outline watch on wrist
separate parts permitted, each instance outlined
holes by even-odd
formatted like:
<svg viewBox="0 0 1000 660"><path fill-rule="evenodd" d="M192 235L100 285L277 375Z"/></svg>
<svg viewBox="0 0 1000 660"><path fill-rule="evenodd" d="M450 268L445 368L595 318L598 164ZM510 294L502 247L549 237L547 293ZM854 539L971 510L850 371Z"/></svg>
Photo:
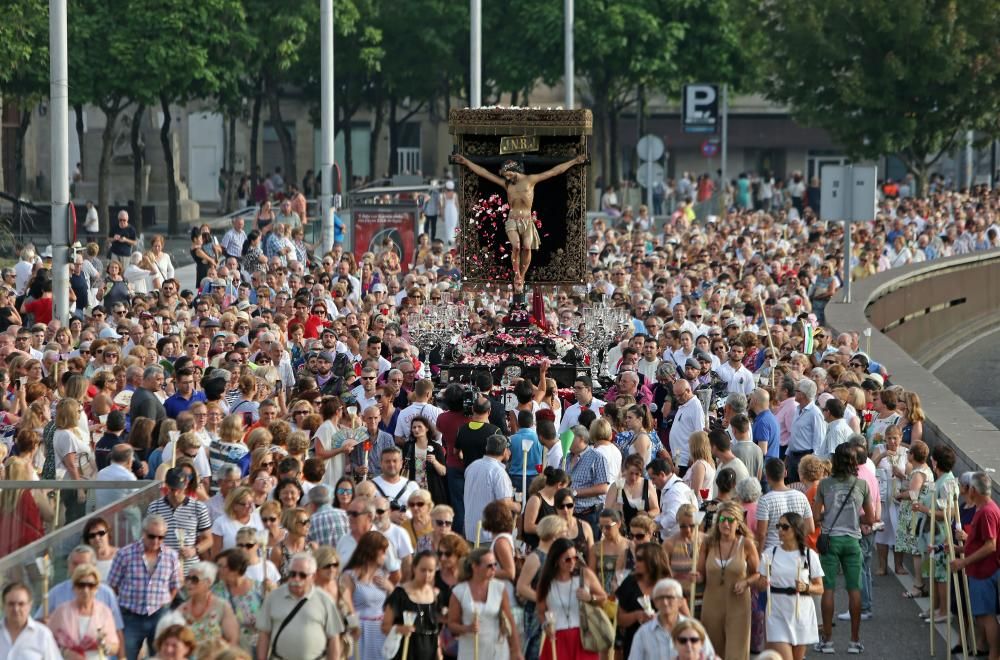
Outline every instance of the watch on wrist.
<svg viewBox="0 0 1000 660"><path fill-rule="evenodd" d="M574 498L576 498L578 494L578 493L577 489L572 489L572 491L571 491Z"/></svg>

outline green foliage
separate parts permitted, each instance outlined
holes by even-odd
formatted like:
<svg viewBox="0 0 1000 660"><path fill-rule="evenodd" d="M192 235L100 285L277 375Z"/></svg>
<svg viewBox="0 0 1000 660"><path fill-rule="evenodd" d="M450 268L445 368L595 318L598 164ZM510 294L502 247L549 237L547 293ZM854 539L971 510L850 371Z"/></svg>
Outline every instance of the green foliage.
<svg viewBox="0 0 1000 660"><path fill-rule="evenodd" d="M3 18L0 22L0 90L10 90L9 84L14 80L30 80L36 77L36 71L38 63L48 64L48 3L43 0L7 0L3 5Z"/></svg>
<svg viewBox="0 0 1000 660"><path fill-rule="evenodd" d="M854 157L869 158L896 152L918 177L942 152L950 149L957 134L966 130L996 130L1000 102L1000 34L996 29L996 19L1000 14L1000 0L914 0L902 4L875 0L827 0L823 2L799 2L795 0L761 1L760 16L767 34L771 35L772 52L767 59L769 96L790 105L795 115L806 123L826 128Z"/></svg>

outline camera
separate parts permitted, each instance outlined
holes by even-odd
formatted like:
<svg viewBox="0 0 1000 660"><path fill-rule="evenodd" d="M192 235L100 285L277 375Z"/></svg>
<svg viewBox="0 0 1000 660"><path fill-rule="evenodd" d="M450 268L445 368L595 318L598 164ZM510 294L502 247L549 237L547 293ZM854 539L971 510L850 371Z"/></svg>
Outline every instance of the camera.
<svg viewBox="0 0 1000 660"><path fill-rule="evenodd" d="M462 402L463 414L468 417L473 417L473 407L480 395L478 388L473 385L468 385L463 388L462 397Z"/></svg>

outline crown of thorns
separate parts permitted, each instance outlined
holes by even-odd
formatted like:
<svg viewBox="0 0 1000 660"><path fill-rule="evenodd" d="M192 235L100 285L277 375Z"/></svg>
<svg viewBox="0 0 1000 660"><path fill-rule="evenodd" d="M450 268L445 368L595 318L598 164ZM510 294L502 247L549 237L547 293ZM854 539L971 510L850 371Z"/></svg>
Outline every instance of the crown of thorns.
<svg viewBox="0 0 1000 660"><path fill-rule="evenodd" d="M524 169L523 165L519 162L514 160L508 160L503 163L500 169L500 174L502 175L506 173L511 171L522 174L524 173Z"/></svg>

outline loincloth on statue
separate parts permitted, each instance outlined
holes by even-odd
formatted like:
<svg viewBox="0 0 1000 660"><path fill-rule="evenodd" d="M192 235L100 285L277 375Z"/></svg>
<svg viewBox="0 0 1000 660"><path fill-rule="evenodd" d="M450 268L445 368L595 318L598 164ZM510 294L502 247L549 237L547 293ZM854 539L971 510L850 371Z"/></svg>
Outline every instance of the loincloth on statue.
<svg viewBox="0 0 1000 660"><path fill-rule="evenodd" d="M504 227L509 238L513 233L519 240L519 247L523 249L537 250L540 246L540 237L532 216L517 218L508 218L505 223Z"/></svg>

